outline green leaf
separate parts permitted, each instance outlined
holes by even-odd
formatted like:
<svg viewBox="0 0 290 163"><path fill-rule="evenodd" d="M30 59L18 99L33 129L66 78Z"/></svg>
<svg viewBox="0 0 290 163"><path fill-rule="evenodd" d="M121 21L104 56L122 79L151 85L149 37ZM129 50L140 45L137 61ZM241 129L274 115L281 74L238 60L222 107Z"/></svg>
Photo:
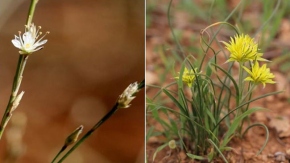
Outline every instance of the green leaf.
<svg viewBox="0 0 290 163"><path fill-rule="evenodd" d="M234 86L236 93L236 103L239 104L239 89L238 85L235 80L229 73L219 66L213 63L211 64L217 67L217 68L221 70L221 71L227 75L234 85Z"/></svg>
<svg viewBox="0 0 290 163"><path fill-rule="evenodd" d="M225 163L229 163L228 162L220 149L211 139L208 139L208 140L214 147L219 153L223 159Z"/></svg>
<svg viewBox="0 0 290 163"><path fill-rule="evenodd" d="M232 113L238 109L242 108L243 106L249 104L254 101L261 99L265 97L270 96L276 94L278 94L285 91L275 91L277 92L273 92L266 94L265 94L256 98L250 100L241 104L235 108L233 109L229 112L221 119L220 119L215 127L215 128L227 117Z"/></svg>
<svg viewBox="0 0 290 163"><path fill-rule="evenodd" d="M266 132L266 137L265 141L263 145L257 153L256 155L258 155L263 151L266 146L268 142L269 136L269 131L266 125L258 123L254 123L256 124L253 124L248 127L247 128L244 132L243 135L243 137L245 133L251 128L256 126L260 126L264 128Z"/></svg>
<svg viewBox="0 0 290 163"><path fill-rule="evenodd" d="M186 153L187 156L195 160L205 160L205 158L201 156L195 155L190 153Z"/></svg>
<svg viewBox="0 0 290 163"><path fill-rule="evenodd" d="M211 120L214 124L215 125L216 125L216 121L213 116L212 112L210 110L206 109L206 112L208 116L209 116Z"/></svg>
<svg viewBox="0 0 290 163"><path fill-rule="evenodd" d="M174 98L176 97L174 97L169 93L170 92L165 89L163 89L163 91L174 103L179 109L184 110L184 107Z"/></svg>
<svg viewBox="0 0 290 163"><path fill-rule="evenodd" d="M230 137L233 135L237 128L241 123L244 118L255 112L264 109L262 108L254 108L250 109L246 111L242 114L238 116L235 118L234 118L233 122L229 128L229 129L226 134L223 142L222 143L221 148L225 147L231 139Z"/></svg>
<svg viewBox="0 0 290 163"><path fill-rule="evenodd" d="M168 146L168 143L166 143L162 145L157 148L153 155L153 163L154 161L156 156L158 152L159 152L167 146Z"/></svg>
<svg viewBox="0 0 290 163"><path fill-rule="evenodd" d="M147 142L152 135L153 135L154 129L156 127L152 126L148 129L148 130L146 134L146 140Z"/></svg>

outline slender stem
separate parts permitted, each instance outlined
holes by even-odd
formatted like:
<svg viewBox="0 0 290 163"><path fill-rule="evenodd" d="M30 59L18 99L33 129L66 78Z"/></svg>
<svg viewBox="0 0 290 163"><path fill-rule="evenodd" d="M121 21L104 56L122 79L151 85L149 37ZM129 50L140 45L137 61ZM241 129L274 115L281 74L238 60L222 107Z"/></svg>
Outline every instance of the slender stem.
<svg viewBox="0 0 290 163"><path fill-rule="evenodd" d="M241 62L239 65L239 90L240 88L239 98L241 99L243 95L243 87L244 89L243 84L243 67L242 69L243 65ZM241 103L241 100L240 101Z"/></svg>
<svg viewBox="0 0 290 163"><path fill-rule="evenodd" d="M67 147L67 145L64 145L58 153L54 158L51 163L55 163L54 162L58 157Z"/></svg>
<svg viewBox="0 0 290 163"><path fill-rule="evenodd" d="M243 78L242 67L243 66L242 63L239 63L239 80L238 80L239 94L238 92L239 98L238 96L239 100L239 103L236 105L239 106L242 101L241 102L243 90L242 79ZM241 111L240 112L240 108L237 112L236 117L239 116Z"/></svg>
<svg viewBox="0 0 290 163"><path fill-rule="evenodd" d="M5 111L2 118L0 126L0 139L1 139L5 128L8 122L12 115L11 111L13 104L13 103L17 95L22 79L22 77L24 70L28 57L27 55L20 55L19 58L15 75L14 79L11 93L10 98Z"/></svg>
<svg viewBox="0 0 290 163"><path fill-rule="evenodd" d="M28 16L26 21L26 25L29 26L30 26L30 25L32 21L35 9L36 5L37 4L39 0L31 0L30 8L29 9Z"/></svg>
<svg viewBox="0 0 290 163"><path fill-rule="evenodd" d="M140 90L145 87L145 79L143 79L138 85L138 90Z"/></svg>
<svg viewBox="0 0 290 163"><path fill-rule="evenodd" d="M19 58L17 66L16 71L13 82L11 94L5 111L2 118L0 126L0 139L1 139L5 128L12 115L11 111L13 104L14 101L17 95L18 91L20 87L23 76L24 69L28 58L28 55L19 55ZM31 0L30 6L26 22L27 27L28 26L31 24L35 9L38 0Z"/></svg>
<svg viewBox="0 0 290 163"><path fill-rule="evenodd" d="M177 45L178 49L178 53L180 54L180 53L182 54L184 58L186 58L183 50L173 30L173 28L170 16L170 12L172 5L172 1L174 0L170 0L169 5L167 11L167 17L170 30L173 37L173 39Z"/></svg>
<svg viewBox="0 0 290 163"><path fill-rule="evenodd" d="M83 142L100 126L108 119L119 109L118 107L118 103L116 103L110 111L97 123L82 137L79 141L77 141L73 147L57 162L60 163L64 160Z"/></svg>
<svg viewBox="0 0 290 163"><path fill-rule="evenodd" d="M256 86L257 85L253 84L249 83L249 88L247 92L243 98L242 97L241 102L245 102L243 101L249 96L248 100L250 100L254 89Z"/></svg>
<svg viewBox="0 0 290 163"><path fill-rule="evenodd" d="M241 63L239 63L239 82L238 84L240 92L239 91L239 95L238 99L239 97L239 102L238 107L240 104L241 102L242 104L243 92L243 87L242 82L243 74L243 70L242 68L243 64ZM236 118L237 117L241 114L243 113L243 109L241 109L237 110ZM237 129L239 134L241 134L242 126L243 125L239 125L238 129Z"/></svg>
<svg viewBox="0 0 290 163"><path fill-rule="evenodd" d="M250 81L249 86L248 92L242 100L242 103L246 97L249 96L248 99L249 100L251 100L252 94L254 89L256 85L254 83L252 86ZM248 117L244 117L246 118L242 120L238 133L240 133L241 135L242 131L242 127L245 121L245 119L247 119L250 117L246 116ZM249 102L246 106L246 107L245 111L242 107L242 111L243 113L248 110L250 104Z"/></svg>
<svg viewBox="0 0 290 163"><path fill-rule="evenodd" d="M119 109L119 104L117 101L115 104L109 112L99 121L81 138L74 144L70 150L56 163L60 163L68 157L78 146L82 143L97 129L107 120ZM136 93L140 90L145 87L145 80L142 80L138 85L138 91L134 93ZM51 163L53 163L60 153L62 153L64 149L63 150L61 149L60 151Z"/></svg>

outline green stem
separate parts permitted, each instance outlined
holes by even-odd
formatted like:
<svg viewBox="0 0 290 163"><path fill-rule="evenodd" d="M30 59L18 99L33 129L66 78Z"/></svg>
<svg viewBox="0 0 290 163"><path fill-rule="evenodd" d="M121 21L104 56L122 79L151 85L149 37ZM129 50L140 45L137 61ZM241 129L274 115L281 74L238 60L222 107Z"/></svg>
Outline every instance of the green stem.
<svg viewBox="0 0 290 163"><path fill-rule="evenodd" d="M99 127L108 119L119 109L118 107L118 103L116 103L110 111L96 124L78 141L75 144L62 158L57 162L60 163L68 157L74 150L90 136L95 130Z"/></svg>
<svg viewBox="0 0 290 163"><path fill-rule="evenodd" d="M173 27L171 20L170 15L172 5L172 1L174 0L170 0L169 5L167 11L167 15L168 23L171 33L173 37L173 39L177 45L178 49L178 54L181 54L185 59L186 57L182 48L179 42L179 41L176 36L174 32Z"/></svg>
<svg viewBox="0 0 290 163"><path fill-rule="evenodd" d="M241 99L243 95L243 67L242 69L243 64L241 62L239 65L239 91L240 89L239 98ZM241 100L240 101L241 103Z"/></svg>
<svg viewBox="0 0 290 163"><path fill-rule="evenodd" d="M119 104L117 101L115 104L109 112L99 121L81 138L77 141L71 149L57 162L60 163L68 157L78 146L82 143L97 129L107 120L119 109ZM136 93L141 90L141 89L145 87L145 80L142 80L138 85L138 91ZM52 162L53 163L54 161L63 150L66 150L64 149L62 150L60 150L60 151L57 155Z"/></svg>
<svg viewBox="0 0 290 163"><path fill-rule="evenodd" d="M249 97L248 100L250 100L254 89L256 86L257 85L253 84L249 83L249 88L245 96L241 99L241 103L245 101L244 100L248 97Z"/></svg>
<svg viewBox="0 0 290 163"><path fill-rule="evenodd" d="M239 91L239 95L238 99L239 97L239 102L241 102L237 105L239 106L243 99L243 90L244 88L242 84L243 80L243 68L242 70L243 66L242 68L243 64L241 63L239 63L239 82L238 84L240 92ZM243 109L238 109L237 112L236 117L237 117L241 114L243 114ZM238 133L241 134L242 126L243 125L240 125L237 130L238 130Z"/></svg>
<svg viewBox="0 0 290 163"><path fill-rule="evenodd" d="M238 96L239 102L237 105L238 107L242 101L241 102L243 90L242 79L243 78L242 67L243 66L242 63L239 63L239 79L238 83L239 93L238 94L239 98ZM236 117L238 117L241 113L240 108L237 112Z"/></svg>
<svg viewBox="0 0 290 163"><path fill-rule="evenodd" d="M23 74L24 70L28 57L27 55L20 55L19 58L15 75L14 79L11 93L10 98L5 111L2 118L0 126L0 139L1 139L5 128L12 115L11 111L13 104L13 103L16 97L23 77Z"/></svg>
<svg viewBox="0 0 290 163"><path fill-rule="evenodd" d="M29 9L28 16L26 21L26 25L29 26L30 26L30 25L32 21L35 10L36 4L37 4L39 0L31 0L30 8Z"/></svg>
<svg viewBox="0 0 290 163"><path fill-rule="evenodd" d="M16 70L16 72L14 77L12 89L11 93L10 98L5 111L2 118L0 126L0 139L1 139L5 128L12 115L11 111L13 104L14 101L17 95L18 91L20 87L23 76L24 69L28 58L28 55L19 55L19 58ZM28 26L31 24L35 9L38 0L31 0L30 6L26 22L26 26Z"/></svg>
<svg viewBox="0 0 290 163"><path fill-rule="evenodd" d="M51 163L55 163L54 162L58 157L67 147L67 145L64 145L58 153L54 158Z"/></svg>
<svg viewBox="0 0 290 163"><path fill-rule="evenodd" d="M252 94L254 89L256 85L255 84L251 85L251 83L249 83L249 87L248 92L245 96L245 98L244 96L241 102L242 102L246 99L247 95L248 97L249 95L248 100L251 100ZM242 127L246 119L247 119L250 117L247 117L249 116L245 117L245 119L243 119L240 125L238 132L240 135L242 132ZM242 113L243 113L248 110L250 103L247 104L245 109L242 108Z"/></svg>

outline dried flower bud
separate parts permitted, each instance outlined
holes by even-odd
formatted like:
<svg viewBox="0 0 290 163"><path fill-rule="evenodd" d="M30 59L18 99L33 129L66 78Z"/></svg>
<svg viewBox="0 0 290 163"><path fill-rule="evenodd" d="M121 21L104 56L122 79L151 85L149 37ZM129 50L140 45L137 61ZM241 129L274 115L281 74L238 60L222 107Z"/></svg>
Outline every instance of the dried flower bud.
<svg viewBox="0 0 290 163"><path fill-rule="evenodd" d="M13 102L11 112L15 110L18 106L24 94L24 91L23 91L19 94L18 94Z"/></svg>
<svg viewBox="0 0 290 163"><path fill-rule="evenodd" d="M130 102L135 98L134 94L138 92L138 83L136 82L131 84L125 89L125 91L119 96L118 103L118 107L121 108L128 108L130 106Z"/></svg>
<svg viewBox="0 0 290 163"><path fill-rule="evenodd" d="M76 142L78 138L78 136L82 133L83 127L82 125L80 126L72 133L68 136L65 142L65 146L68 146Z"/></svg>

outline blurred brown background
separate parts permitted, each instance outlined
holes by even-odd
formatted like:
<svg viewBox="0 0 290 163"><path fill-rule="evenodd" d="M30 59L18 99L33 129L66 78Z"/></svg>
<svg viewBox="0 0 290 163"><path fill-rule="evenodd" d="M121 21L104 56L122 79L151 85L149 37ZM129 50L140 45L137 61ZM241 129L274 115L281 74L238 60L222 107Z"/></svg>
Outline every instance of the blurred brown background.
<svg viewBox="0 0 290 163"><path fill-rule="evenodd" d="M112 107L118 96L131 82L144 80L144 0L138 0L64 0L60 1L56 0L40 0L37 6L33 21L37 26L42 25L42 32L51 31L47 37L48 41L44 49L31 55L26 66L20 91L26 91L20 105L13 115L16 119L16 127L18 122L22 124L21 120L26 118L27 122L23 136L21 132L12 130L14 125L10 122L2 140L0 144L1 160L3 160L11 150L7 148L11 144L6 141L12 139L12 154L22 155L15 161L21 163L45 163L51 161L63 144L67 135L80 125L84 125L84 134ZM142 90L129 108L120 110L71 155L65 162L70 163L92 163L96 162L103 163L144 163L144 90ZM10 42L19 31L23 32L30 1L26 0L16 0L2 5L0 19L0 113L4 112L9 96L18 58L18 51Z"/></svg>

